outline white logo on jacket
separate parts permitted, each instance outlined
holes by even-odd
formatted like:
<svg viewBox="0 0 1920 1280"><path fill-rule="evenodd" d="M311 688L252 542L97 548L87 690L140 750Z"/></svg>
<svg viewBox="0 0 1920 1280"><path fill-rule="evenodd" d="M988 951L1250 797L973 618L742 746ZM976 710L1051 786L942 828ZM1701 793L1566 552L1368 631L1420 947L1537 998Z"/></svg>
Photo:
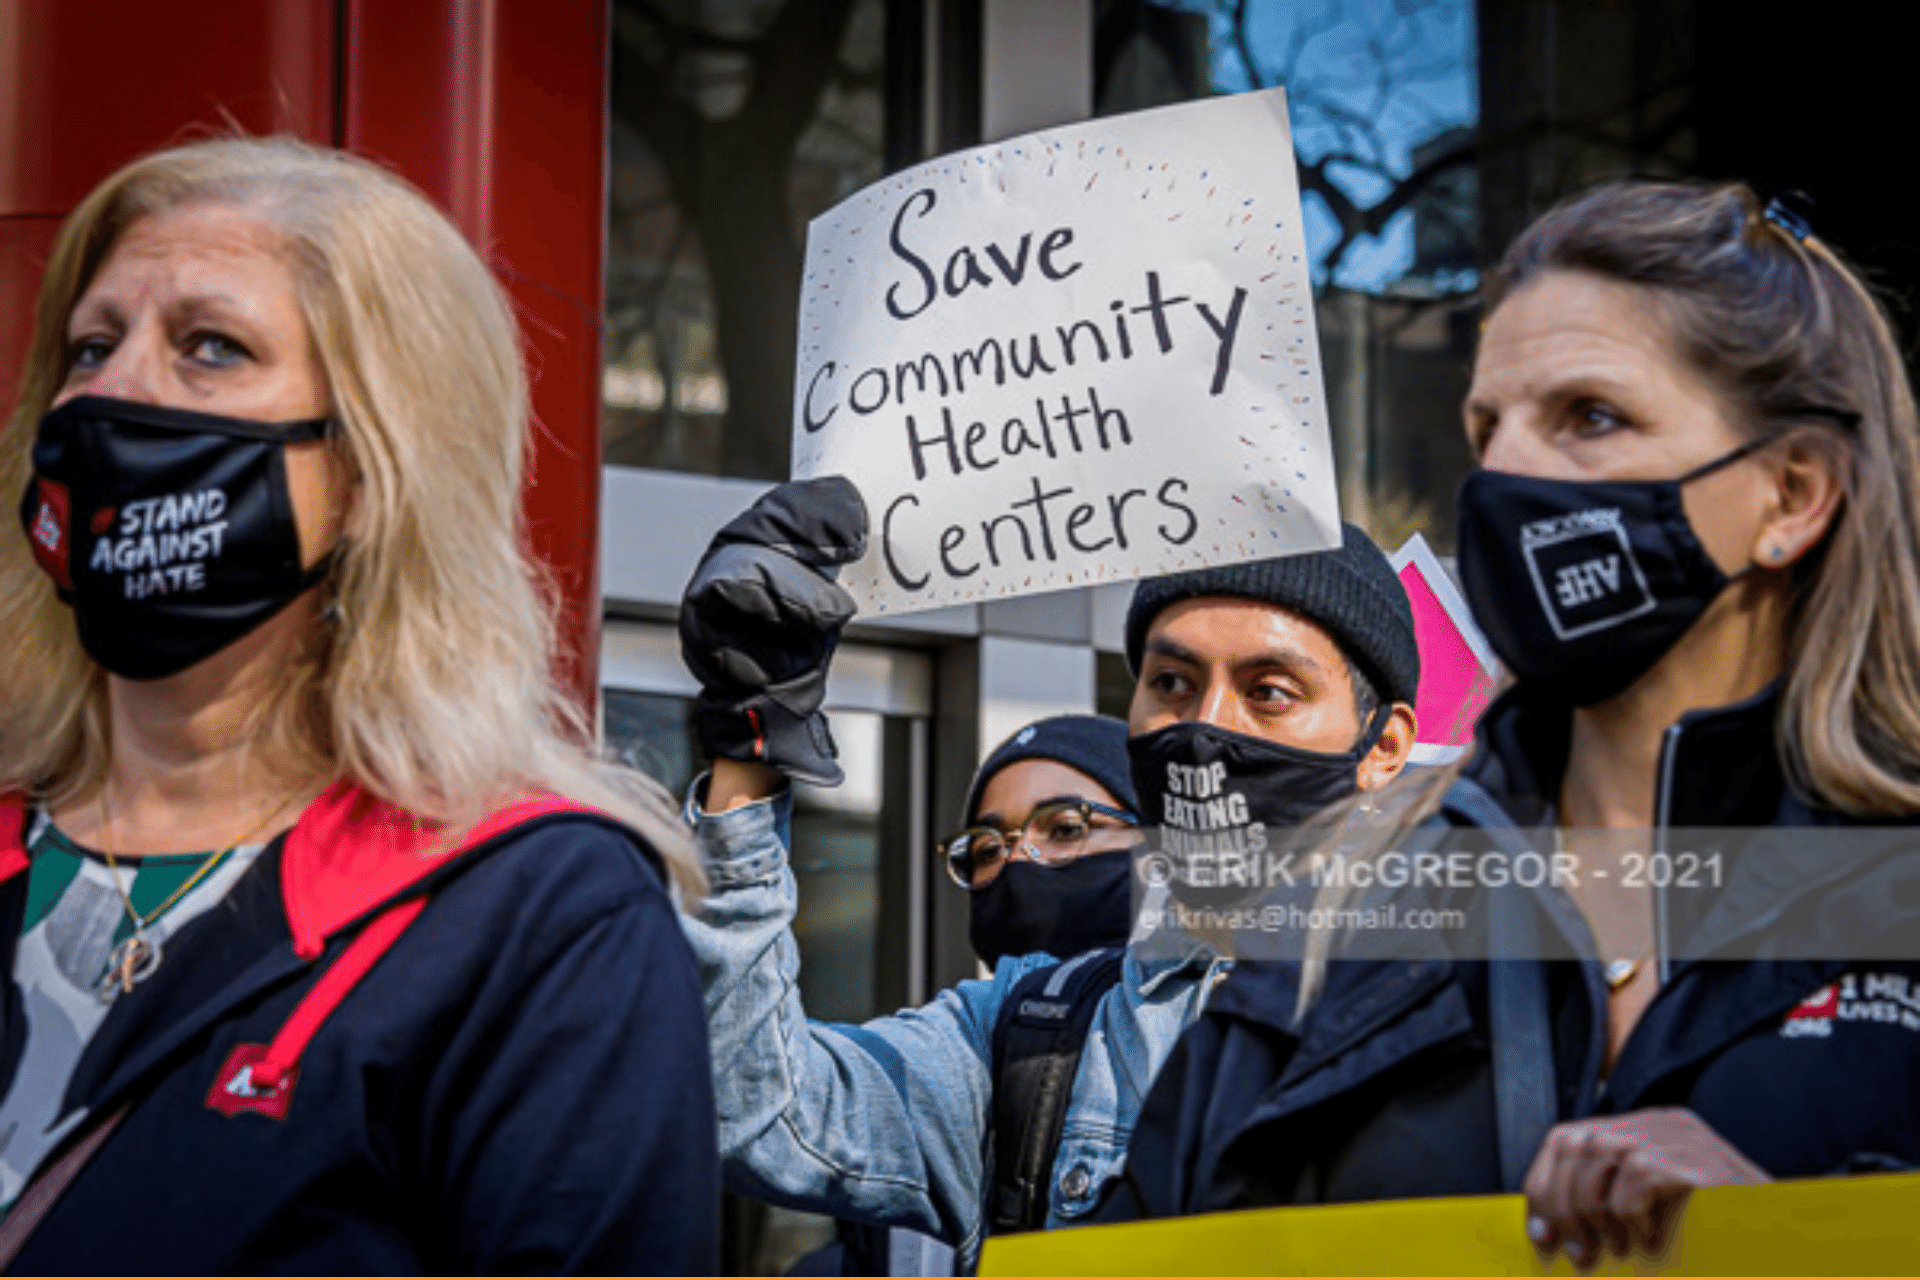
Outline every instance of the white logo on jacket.
<svg viewBox="0 0 1920 1280"><path fill-rule="evenodd" d="M1896 1026L1920 1034L1920 993L1907 973L1876 973L1848 973L1811 994L1785 1016L1779 1033L1786 1038L1826 1038L1833 1035L1835 1024L1860 1022Z"/></svg>

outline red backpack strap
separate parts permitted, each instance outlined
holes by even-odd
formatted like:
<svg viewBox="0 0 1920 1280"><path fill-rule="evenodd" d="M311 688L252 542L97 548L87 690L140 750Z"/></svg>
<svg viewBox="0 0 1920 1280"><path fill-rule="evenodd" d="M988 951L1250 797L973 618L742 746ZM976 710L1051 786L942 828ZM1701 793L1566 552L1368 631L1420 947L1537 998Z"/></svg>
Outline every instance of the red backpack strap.
<svg viewBox="0 0 1920 1280"><path fill-rule="evenodd" d="M333 964L324 971L269 1044L266 1054L253 1065L252 1078L254 1086L275 1091L288 1084L308 1044L327 1018L421 912L428 901L424 895L394 906L368 924Z"/></svg>
<svg viewBox="0 0 1920 1280"><path fill-rule="evenodd" d="M28 798L24 793L0 794L0 883L28 869L29 861L25 844L25 830L28 808Z"/></svg>
<svg viewBox="0 0 1920 1280"><path fill-rule="evenodd" d="M283 892L297 955L317 959L331 934L449 861L526 822L555 813L596 813L590 807L549 795L507 805L447 846L436 845L437 828L343 783L316 800L287 836L282 863ZM369 922L305 994L268 1045L238 1044L218 1075L206 1103L229 1117L245 1110L284 1119L304 1052L323 1024L426 907L426 894L391 905Z"/></svg>

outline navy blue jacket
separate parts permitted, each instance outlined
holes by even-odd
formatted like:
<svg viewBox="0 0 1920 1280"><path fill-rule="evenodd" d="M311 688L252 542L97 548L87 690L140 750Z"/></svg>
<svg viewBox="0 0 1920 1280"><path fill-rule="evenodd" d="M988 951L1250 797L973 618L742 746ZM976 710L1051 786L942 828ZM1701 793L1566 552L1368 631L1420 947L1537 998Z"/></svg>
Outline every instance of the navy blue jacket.
<svg viewBox="0 0 1920 1280"><path fill-rule="evenodd" d="M1260 1206L1502 1191L1489 1027L1488 962L1436 957L1417 961L1334 960L1319 999L1296 1025L1297 967L1280 964L1240 964L1157 1076L1129 1148L1128 1166L1096 1216L1108 1221ZM1558 1119L1685 1106L1774 1177L1920 1165L1920 964L1837 960L1677 961L1602 1082L1607 994L1594 962L1544 961ZM1705 953L1752 938L1793 910L1837 911L1908 931L1920 920L1920 864L1897 857L1839 884L1813 830L1842 820L1804 805L1786 785L1774 748L1775 696L1771 690L1746 704L1689 715L1667 736L1658 806L1670 827L1774 825L1809 829L1790 866L1734 867L1704 917L1672 921ZM1569 731L1566 712L1531 706L1510 693L1483 718L1478 756L1449 796L1444 815L1458 825L1490 797L1521 823L1546 817L1564 771ZM1592 954L1591 938L1571 902L1556 892L1540 902L1571 954Z"/></svg>
<svg viewBox="0 0 1920 1280"><path fill-rule="evenodd" d="M709 1060L698 979L653 855L630 830L598 817L558 813L515 827L413 880L368 875L334 901L321 957L299 956L283 876L287 838L274 841L219 905L170 938L160 968L115 1005L78 1064L65 1101L102 1116L131 1098L135 1105L27 1243L13 1266L24 1273L374 1273L508 1271L711 1272L717 1265L718 1170ZM319 976L386 905L426 893L426 907L325 1021L303 1053L281 1117L214 1106L216 1084L237 1045L269 1043ZM0 983L0 1089L10 1081L24 1045L19 989ZM0 955L10 976L28 884L24 873L0 883Z"/></svg>

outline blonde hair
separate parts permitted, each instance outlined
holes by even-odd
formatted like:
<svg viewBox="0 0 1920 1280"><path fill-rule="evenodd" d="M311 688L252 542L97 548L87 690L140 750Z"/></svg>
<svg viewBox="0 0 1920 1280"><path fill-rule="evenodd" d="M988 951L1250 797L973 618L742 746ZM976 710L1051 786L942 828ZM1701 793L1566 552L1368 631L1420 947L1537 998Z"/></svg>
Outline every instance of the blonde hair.
<svg viewBox="0 0 1920 1280"><path fill-rule="evenodd" d="M18 495L29 481L34 430L65 379L67 319L122 232L136 220L198 202L239 206L279 233L331 396L334 443L357 482L353 530L334 564L330 638L257 713L254 740L314 784L344 778L413 813L460 829L527 792L550 792L598 807L630 825L654 846L682 894L700 891L700 874L690 840L663 790L648 778L598 756L586 716L556 682L552 592L528 547L520 496L529 442L529 398L511 306L489 270L451 222L402 180L359 158L287 139L228 138L177 147L133 161L93 190L61 227L46 275L19 398L0 449L0 492ZM73 622L12 521L0 538L0 788L31 790L53 805L94 793L105 780L109 738L103 672L80 650Z"/></svg>

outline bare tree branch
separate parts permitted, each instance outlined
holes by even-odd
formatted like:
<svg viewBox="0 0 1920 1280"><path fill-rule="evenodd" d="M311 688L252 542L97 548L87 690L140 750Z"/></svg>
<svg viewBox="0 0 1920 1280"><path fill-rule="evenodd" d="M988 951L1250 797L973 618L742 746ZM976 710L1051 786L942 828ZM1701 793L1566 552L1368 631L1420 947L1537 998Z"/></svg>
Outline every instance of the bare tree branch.
<svg viewBox="0 0 1920 1280"><path fill-rule="evenodd" d="M1293 26L1279 76L1270 79L1262 69L1251 32L1252 0L1220 0L1232 51L1253 87L1285 82L1297 123L1309 121L1332 132L1333 146L1312 161L1299 161L1300 189L1319 196L1339 231L1322 264L1330 283L1358 241L1382 234L1393 219L1410 208L1442 178L1476 162L1480 156L1530 146L1553 134L1633 155L1656 154L1692 123L1686 108L1662 120L1652 131L1621 126L1671 91L1666 85L1586 120L1528 120L1500 134L1463 142L1427 159L1405 174L1397 172L1383 125L1391 110L1408 111L1430 122L1436 137L1447 123L1413 88L1459 73L1451 58L1420 56L1438 5L1434 0L1398 0L1386 22L1354 34L1317 55L1320 65L1348 68L1334 74L1308 67L1308 51L1347 21L1336 8ZM1355 196L1355 180L1385 185L1384 193L1370 200ZM1348 87L1342 94L1331 91L1343 76Z"/></svg>
<svg viewBox="0 0 1920 1280"><path fill-rule="evenodd" d="M649 0L619 0L614 27L628 71L615 70L613 114L638 132L658 158L686 228L710 249L705 262L714 305L714 339L729 391L727 450L742 474L775 475L785 472L785 425L790 415L790 364L796 320L791 308L765 305L765 298L798 296L802 266L800 244L789 193L796 152L803 133L816 122L826 89L844 72L840 55L856 0L785 0L755 37L737 37L687 24ZM717 54L743 61L749 83L736 109L723 118L709 118L689 96L688 75Z"/></svg>

